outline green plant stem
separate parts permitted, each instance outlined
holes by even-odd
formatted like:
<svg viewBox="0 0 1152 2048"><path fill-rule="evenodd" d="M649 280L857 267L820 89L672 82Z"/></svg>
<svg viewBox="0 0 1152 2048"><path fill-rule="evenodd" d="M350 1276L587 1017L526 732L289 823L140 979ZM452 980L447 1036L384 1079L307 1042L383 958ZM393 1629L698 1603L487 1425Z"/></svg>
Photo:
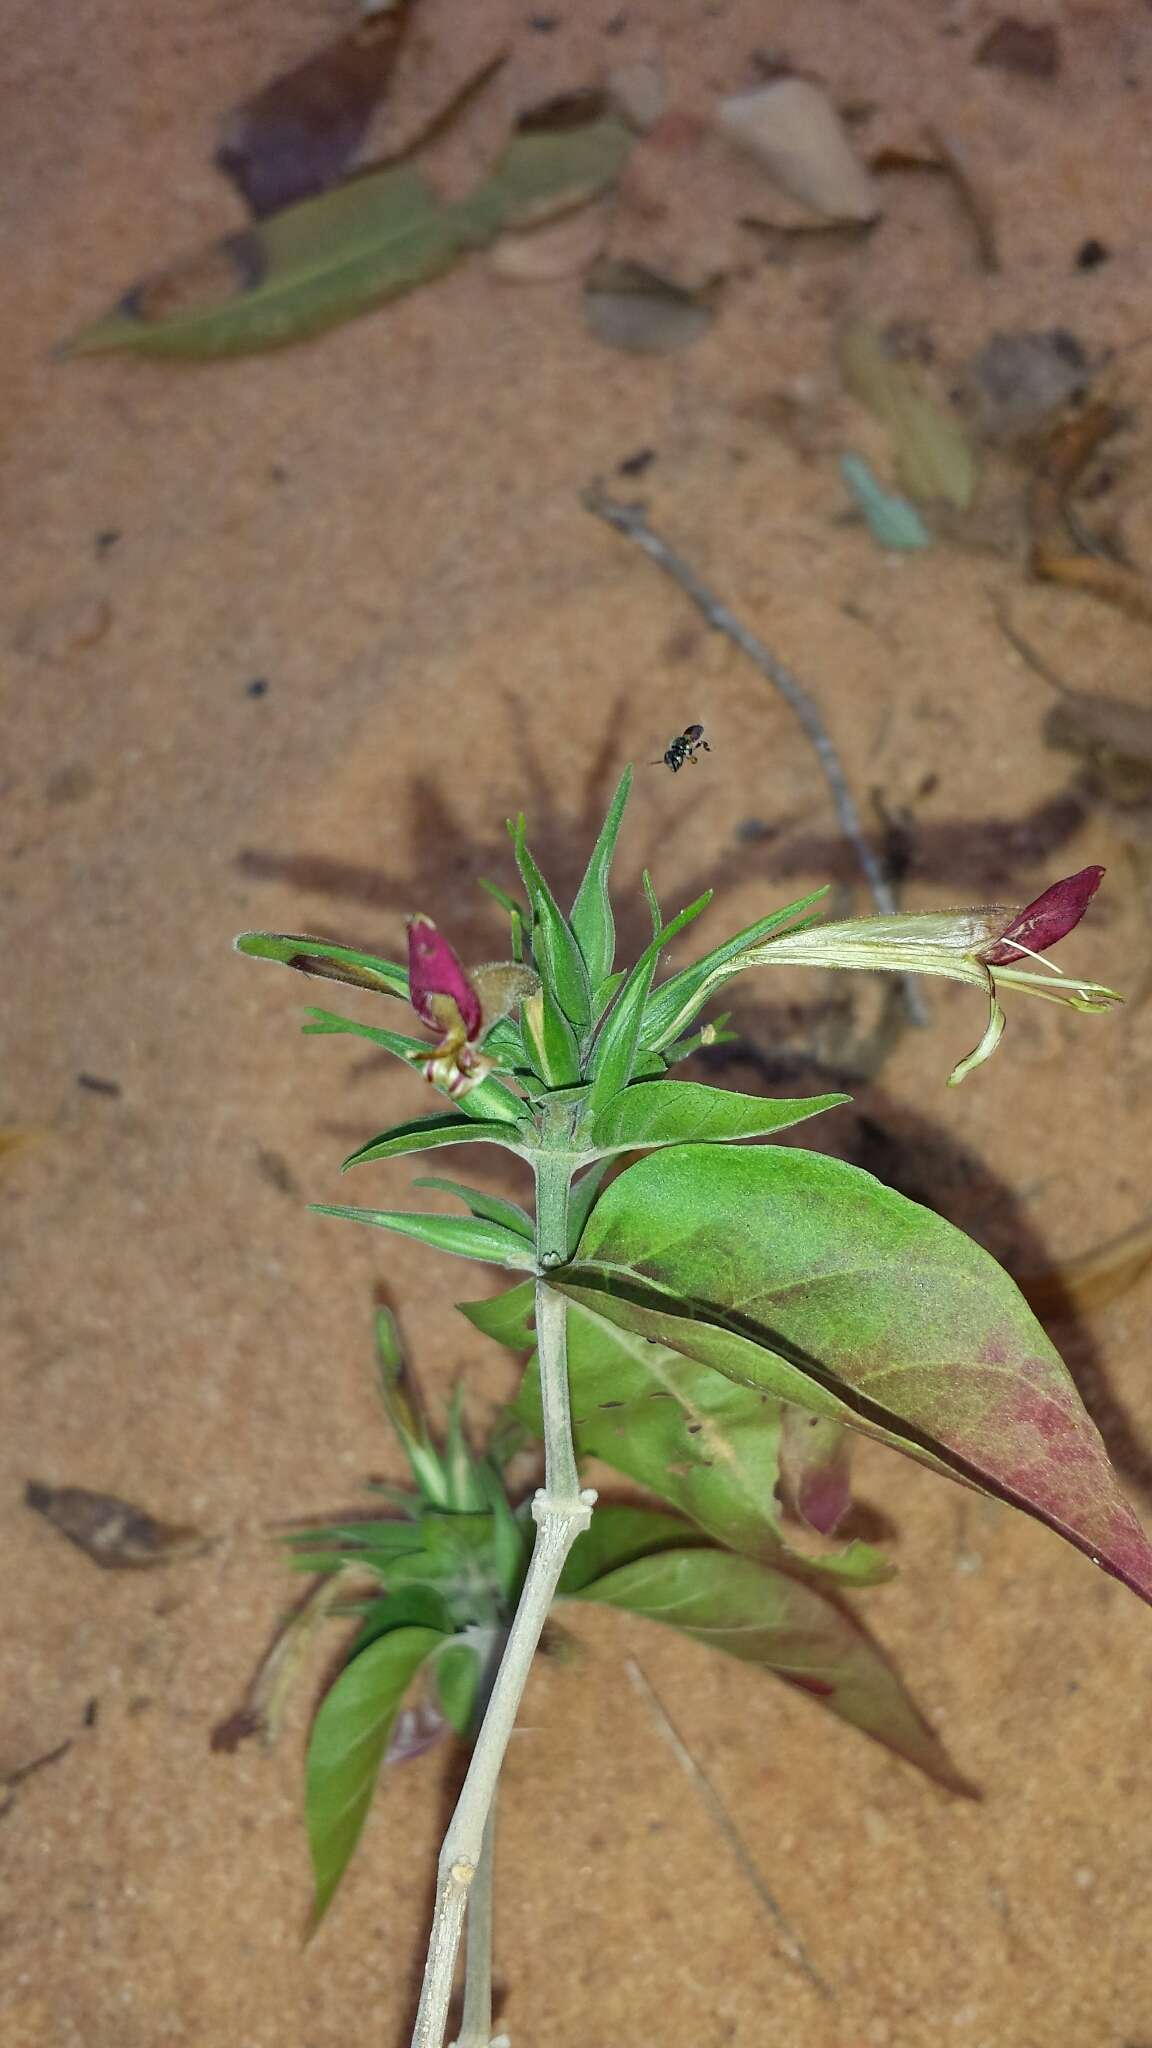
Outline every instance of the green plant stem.
<svg viewBox="0 0 1152 2048"><path fill-rule="evenodd" d="M572 1435L567 1374L565 1301L547 1286L547 1269L562 1262L567 1253L567 1206L574 1156L562 1148L562 1131L558 1121L545 1133L545 1148L537 1156L536 1325L545 1432L545 1483L531 1504L537 1534L518 1608L456 1807L443 1842L438 1865L436 1902L411 2048L443 2048L457 1955L469 1899L480 1869L496 1787L518 1708L564 1564L575 1540L589 1524L596 1493L580 1490Z"/></svg>
<svg viewBox="0 0 1152 2048"><path fill-rule="evenodd" d="M468 1902L464 2003L460 2032L452 2048L492 2048L492 1903L494 1856L495 1799L486 1822L481 1855Z"/></svg>

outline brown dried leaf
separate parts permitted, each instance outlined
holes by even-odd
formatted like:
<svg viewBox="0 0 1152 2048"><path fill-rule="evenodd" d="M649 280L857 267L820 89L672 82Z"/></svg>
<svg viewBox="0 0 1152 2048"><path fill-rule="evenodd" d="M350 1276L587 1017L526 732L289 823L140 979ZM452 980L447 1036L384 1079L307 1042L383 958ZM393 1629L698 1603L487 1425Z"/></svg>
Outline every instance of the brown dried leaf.
<svg viewBox="0 0 1152 2048"><path fill-rule="evenodd" d="M1061 67L1061 54L1059 38L1055 27L1048 23L1031 23L1012 16L1000 19L987 33L977 47L973 61L979 65L1037 78L1050 79L1057 76Z"/></svg>
<svg viewBox="0 0 1152 2048"><path fill-rule="evenodd" d="M388 80L404 34L412 0L390 0L363 19L355 30L331 43L232 110L222 125L215 163L234 182L257 220L331 187L351 165Z"/></svg>
<svg viewBox="0 0 1152 2048"><path fill-rule="evenodd" d="M778 187L803 206L828 220L865 223L877 219L883 210L879 191L869 172L856 155L837 112L819 86L799 77L782 77L756 90L721 101L716 125L733 143L755 157Z"/></svg>
<svg viewBox="0 0 1152 2048"><path fill-rule="evenodd" d="M118 1497L74 1487L53 1488L36 1481L27 1482L25 1505L43 1515L58 1531L104 1569L143 1569L202 1554L212 1542L192 1526L165 1524Z"/></svg>
<svg viewBox="0 0 1152 2048"><path fill-rule="evenodd" d="M636 353L667 354L679 351L698 341L712 323L713 310L705 293L690 293L640 263L606 258L595 264L584 285L584 316L593 335L605 345Z"/></svg>

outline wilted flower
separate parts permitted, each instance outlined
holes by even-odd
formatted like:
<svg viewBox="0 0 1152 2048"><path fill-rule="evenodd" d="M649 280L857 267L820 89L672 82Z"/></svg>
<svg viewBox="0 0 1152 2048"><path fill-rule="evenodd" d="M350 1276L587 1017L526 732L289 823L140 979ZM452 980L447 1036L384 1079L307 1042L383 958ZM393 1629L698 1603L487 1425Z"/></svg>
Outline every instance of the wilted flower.
<svg viewBox="0 0 1152 2048"><path fill-rule="evenodd" d="M999 1000L1000 987L1017 988L1085 1013L1103 1012L1122 999L1110 989L1068 977L1048 960L1039 961L1044 973L1015 964L1045 953L1079 923L1104 874L1102 867L1089 867L1051 886L1021 911L1002 907L879 917L816 925L773 938L749 949L730 963L729 973L753 966L792 964L828 968L938 975L970 982L987 991L990 1021L978 1047L955 1067L948 1080L954 1086L992 1054L1006 1022Z"/></svg>
<svg viewBox="0 0 1152 2048"><path fill-rule="evenodd" d="M464 1094L492 1072L497 1063L479 1048L485 1033L538 987L538 977L530 970L512 962L487 965L468 973L430 918L419 913L408 920L409 990L411 1004L420 1020L439 1033L438 1044L420 1059L428 1081L456 1098Z"/></svg>

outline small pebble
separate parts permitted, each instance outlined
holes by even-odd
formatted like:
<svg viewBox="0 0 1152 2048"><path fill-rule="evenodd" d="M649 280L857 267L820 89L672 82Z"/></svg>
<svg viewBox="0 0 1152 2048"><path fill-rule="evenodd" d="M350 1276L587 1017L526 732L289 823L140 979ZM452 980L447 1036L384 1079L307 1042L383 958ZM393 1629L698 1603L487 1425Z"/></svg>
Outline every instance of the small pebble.
<svg viewBox="0 0 1152 2048"><path fill-rule="evenodd" d="M1095 269L1108 260L1111 253L1107 245L1097 238L1091 237L1083 242L1077 252L1075 260L1076 268L1082 271Z"/></svg>
<svg viewBox="0 0 1152 2048"><path fill-rule="evenodd" d="M249 698L257 699L266 695L270 687L268 679L263 677L250 679L245 686L245 693Z"/></svg>
<svg viewBox="0 0 1152 2048"><path fill-rule="evenodd" d="M618 465L618 475L632 477L642 475L657 459L656 451L649 447L644 447L622 460Z"/></svg>

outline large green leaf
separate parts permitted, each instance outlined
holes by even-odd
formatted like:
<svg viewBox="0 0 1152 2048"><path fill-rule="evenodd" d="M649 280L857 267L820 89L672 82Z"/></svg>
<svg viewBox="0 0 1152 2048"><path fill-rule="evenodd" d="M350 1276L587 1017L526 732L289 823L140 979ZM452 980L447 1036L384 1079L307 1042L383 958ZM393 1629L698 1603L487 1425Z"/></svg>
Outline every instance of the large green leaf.
<svg viewBox="0 0 1152 2048"><path fill-rule="evenodd" d="M506 226L523 225L589 199L616 181L632 139L622 123L606 118L563 133L516 136L489 176L467 198L446 203L416 169L403 164L360 176L218 242L131 289L109 313L81 331L66 345L65 354L129 351L207 359L267 348L309 336L442 273L466 249L484 245Z"/></svg>
<svg viewBox="0 0 1152 2048"><path fill-rule="evenodd" d="M890 1748L954 1793L973 1793L915 1707L885 1655L851 1616L822 1591L768 1566L712 1548L668 1551L633 1562L584 1587L577 1598L612 1605L676 1628L702 1643L768 1671L814 1697L841 1718Z"/></svg>
<svg viewBox="0 0 1152 2048"><path fill-rule="evenodd" d="M725 1142L768 1135L849 1101L846 1095L829 1095L793 1100L748 1096L695 1083L652 1079L630 1087L596 1115L585 1133L590 1145L604 1153L689 1142Z"/></svg>
<svg viewBox="0 0 1152 2048"><path fill-rule="evenodd" d="M312 1729L308 1749L305 1809L315 1879L314 1924L318 1923L329 1905L359 1839L375 1790L378 1774L403 1697L423 1663L446 1641L440 1633L424 1627L401 1627L376 1639L342 1671L320 1706Z"/></svg>
<svg viewBox="0 0 1152 2048"><path fill-rule="evenodd" d="M534 1253L519 1234L483 1219L451 1217L404 1212L381 1211L337 1205L311 1204L313 1213L366 1223L418 1240L434 1248L459 1256L518 1269L531 1270L534 1264Z"/></svg>
<svg viewBox="0 0 1152 2048"><path fill-rule="evenodd" d="M846 1422L1034 1514L1152 1603L1152 1549L1118 1487L1104 1447L1060 1358L1009 1277L987 1253L942 1219L839 1160L795 1149L683 1146L637 1162L600 1195L571 1266L550 1275L550 1283L619 1325L790 1402Z"/></svg>
<svg viewBox="0 0 1152 2048"><path fill-rule="evenodd" d="M515 1127L504 1121L482 1122L456 1112L434 1114L392 1127L359 1148L343 1162L343 1172L357 1165L424 1150L470 1142L488 1142L516 1151Z"/></svg>
<svg viewBox="0 0 1152 2048"><path fill-rule="evenodd" d="M860 1541L821 1556L792 1552L782 1529L777 1490L782 1404L678 1352L608 1321L584 1303L572 1302L567 1323L568 1369L578 1454L602 1461L673 1505L717 1541L762 1560L785 1562L799 1574L859 1585L877 1584L892 1576L893 1568L879 1552ZM532 1361L514 1405L514 1413L539 1436L542 1429L537 1370ZM512 1316L504 1325L492 1314L487 1332L506 1342L518 1335ZM517 1288L502 1298L509 1306Z"/></svg>

